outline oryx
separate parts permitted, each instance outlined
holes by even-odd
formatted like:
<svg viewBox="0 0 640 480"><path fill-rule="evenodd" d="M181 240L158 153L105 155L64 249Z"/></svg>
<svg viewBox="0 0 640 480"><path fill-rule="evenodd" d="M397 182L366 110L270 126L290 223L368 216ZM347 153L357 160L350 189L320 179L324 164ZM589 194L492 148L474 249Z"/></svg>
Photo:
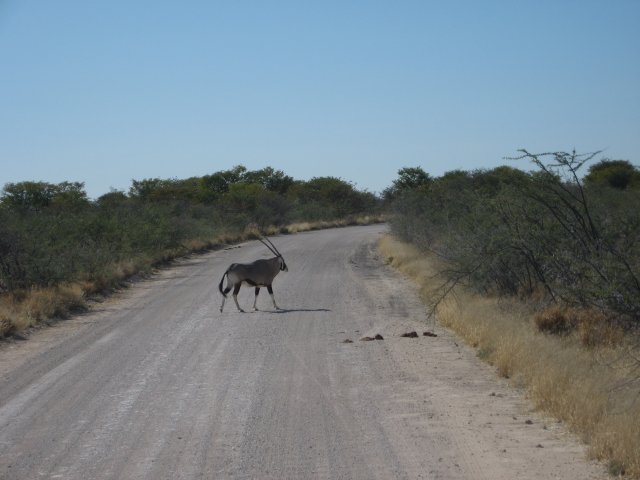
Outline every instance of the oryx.
<svg viewBox="0 0 640 480"><path fill-rule="evenodd" d="M273 294L272 283L275 276L281 271L289 271L283 257L273 244L268 238L257 238L276 256L269 259L260 259L253 262L244 264L234 263L230 265L223 275L219 285L219 290L223 296L223 300L220 309L222 313L227 296L226 294L233 288L233 298L237 307L239 312L245 312L240 307L237 300L237 295L243 282L245 282L255 287L255 297L253 309L258 310L256 305L260 287L266 286L273 302L274 308L279 310ZM223 290L223 284L225 276L227 277L227 286Z"/></svg>

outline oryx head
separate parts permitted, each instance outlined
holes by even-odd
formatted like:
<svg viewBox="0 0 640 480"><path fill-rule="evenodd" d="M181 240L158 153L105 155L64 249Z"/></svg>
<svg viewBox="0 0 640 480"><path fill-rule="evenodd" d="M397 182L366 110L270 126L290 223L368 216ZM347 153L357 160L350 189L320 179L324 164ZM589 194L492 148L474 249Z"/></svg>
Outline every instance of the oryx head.
<svg viewBox="0 0 640 480"><path fill-rule="evenodd" d="M288 268L282 255L268 238L264 237L259 237L258 240L262 243L277 257L279 261L280 271L288 271Z"/></svg>

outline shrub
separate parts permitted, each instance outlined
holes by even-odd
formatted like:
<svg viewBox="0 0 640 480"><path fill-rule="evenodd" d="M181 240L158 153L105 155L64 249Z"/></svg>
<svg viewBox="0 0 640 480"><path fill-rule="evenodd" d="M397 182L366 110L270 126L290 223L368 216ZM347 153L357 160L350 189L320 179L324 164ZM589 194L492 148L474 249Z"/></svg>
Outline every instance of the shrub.
<svg viewBox="0 0 640 480"><path fill-rule="evenodd" d="M556 335L567 334L575 329L576 325L576 319L568 308L557 305L553 305L534 315L534 322L536 326L541 332Z"/></svg>
<svg viewBox="0 0 640 480"><path fill-rule="evenodd" d="M392 204L391 230L403 240L411 242L423 250L433 252L445 261L443 271L447 284L464 283L480 293L529 297L545 292L548 299L561 304L612 312L608 318L623 317L640 323L640 217L640 190L605 188L601 185L585 188L578 175L579 169L597 154L580 155L562 152L538 155L523 151L522 159L527 159L537 167L536 171L527 173L507 167L469 172L450 172L432 181L428 188L407 189Z"/></svg>

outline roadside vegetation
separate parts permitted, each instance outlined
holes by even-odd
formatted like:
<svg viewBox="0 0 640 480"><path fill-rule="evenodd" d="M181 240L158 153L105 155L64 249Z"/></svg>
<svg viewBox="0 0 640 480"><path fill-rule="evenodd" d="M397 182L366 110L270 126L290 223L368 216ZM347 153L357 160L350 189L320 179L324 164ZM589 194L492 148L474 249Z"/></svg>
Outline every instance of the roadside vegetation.
<svg viewBox="0 0 640 480"><path fill-rule="evenodd" d="M424 301L440 323L456 331L505 377L526 389L536 406L562 420L589 445L593 456L608 463L611 474L640 478L640 214L640 170L626 161L599 160L591 165L597 155L560 152L533 154L523 150L514 160L534 168L527 172L508 166L487 170L449 172L436 179L419 168L403 168L391 187L384 192L394 236L382 240L381 250L390 263L418 281Z"/></svg>
<svg viewBox="0 0 640 480"><path fill-rule="evenodd" d="M182 255L248 239L257 231L276 234L379 221L380 199L370 192L358 190L353 184L335 177L318 177L305 181L297 180L271 167L251 172L241 165L206 176L186 179L147 179L133 182L128 192L112 191L95 200L88 199L83 183L67 182L56 184L29 181L6 184L0 194L0 336L29 327L41 321L85 308L87 295L119 287L125 279Z"/></svg>

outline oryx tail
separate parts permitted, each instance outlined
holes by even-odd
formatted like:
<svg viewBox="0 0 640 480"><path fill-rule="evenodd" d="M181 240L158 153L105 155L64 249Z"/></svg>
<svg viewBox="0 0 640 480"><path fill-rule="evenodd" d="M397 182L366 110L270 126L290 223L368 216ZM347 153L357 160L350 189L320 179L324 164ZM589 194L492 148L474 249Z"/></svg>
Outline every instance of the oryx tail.
<svg viewBox="0 0 640 480"><path fill-rule="evenodd" d="M223 285L225 277L227 277L229 269L226 270L228 271L225 271L220 281L219 286L219 290L222 295L226 298L226 293L223 289Z"/></svg>

